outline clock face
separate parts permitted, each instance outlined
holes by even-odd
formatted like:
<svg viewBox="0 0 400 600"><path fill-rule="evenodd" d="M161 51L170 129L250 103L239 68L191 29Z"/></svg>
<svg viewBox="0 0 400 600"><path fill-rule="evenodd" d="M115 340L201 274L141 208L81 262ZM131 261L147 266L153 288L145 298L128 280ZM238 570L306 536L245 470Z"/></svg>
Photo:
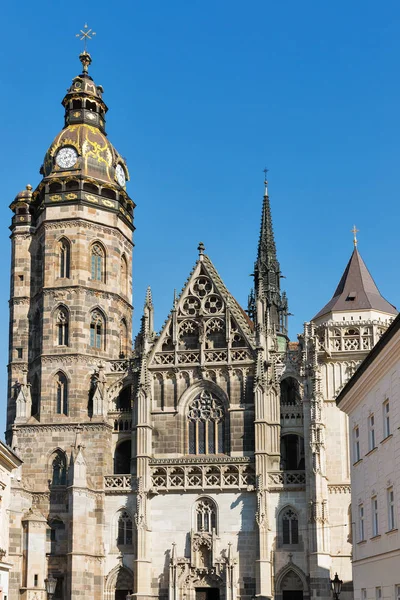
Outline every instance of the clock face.
<svg viewBox="0 0 400 600"><path fill-rule="evenodd" d="M71 147L64 147L59 150L56 156L56 163L60 168L65 169L70 168L75 165L76 161L77 161L78 155L75 149Z"/></svg>
<svg viewBox="0 0 400 600"><path fill-rule="evenodd" d="M116 178L118 182L121 187L124 187L126 182L126 178L125 173L123 167L119 164L118 164L115 170Z"/></svg>

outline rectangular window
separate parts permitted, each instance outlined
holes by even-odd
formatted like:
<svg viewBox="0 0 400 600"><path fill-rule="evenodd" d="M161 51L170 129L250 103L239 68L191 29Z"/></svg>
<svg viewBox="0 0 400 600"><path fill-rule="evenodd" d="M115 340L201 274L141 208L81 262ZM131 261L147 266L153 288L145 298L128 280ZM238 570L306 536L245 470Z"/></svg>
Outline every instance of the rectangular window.
<svg viewBox="0 0 400 600"><path fill-rule="evenodd" d="M360 459L360 445L359 432L359 428L357 425L353 430L354 453L354 461L355 463L359 461Z"/></svg>
<svg viewBox="0 0 400 600"><path fill-rule="evenodd" d="M22 359L23 357L23 348L16 348L17 357L18 359Z"/></svg>
<svg viewBox="0 0 400 600"><path fill-rule="evenodd" d="M372 535L373 537L378 535L379 533L379 528L378 507L378 501L376 496L375 496L371 498L371 504L372 526Z"/></svg>
<svg viewBox="0 0 400 600"><path fill-rule="evenodd" d="M393 529L395 529L396 525L395 524L395 516L394 497L394 493L393 488L389 488L387 491L388 514L388 529L389 531Z"/></svg>
<svg viewBox="0 0 400 600"><path fill-rule="evenodd" d="M359 504L359 541L364 541L365 539L365 527L364 512L364 508L363 504Z"/></svg>
<svg viewBox="0 0 400 600"><path fill-rule="evenodd" d="M376 587L375 590L375 600L381 600L382 596L382 591L381 587Z"/></svg>
<svg viewBox="0 0 400 600"><path fill-rule="evenodd" d="M389 400L386 400L383 404L383 416L384 424L383 422L384 428L383 426L384 432L384 437L388 437L389 436L391 432L390 427L390 407Z"/></svg>
<svg viewBox="0 0 400 600"><path fill-rule="evenodd" d="M364 587L362 590L361 588L361 600L367 600L367 591Z"/></svg>
<svg viewBox="0 0 400 600"><path fill-rule="evenodd" d="M369 451L373 450L376 447L375 442L375 425L374 416L372 413L368 418L368 429L369 447Z"/></svg>
<svg viewBox="0 0 400 600"><path fill-rule="evenodd" d="M396 592L395 598L396 600L400 600L400 584L397 584L395 587L395 594Z"/></svg>
<svg viewBox="0 0 400 600"><path fill-rule="evenodd" d="M38 587L38 574L34 574L34 587Z"/></svg>

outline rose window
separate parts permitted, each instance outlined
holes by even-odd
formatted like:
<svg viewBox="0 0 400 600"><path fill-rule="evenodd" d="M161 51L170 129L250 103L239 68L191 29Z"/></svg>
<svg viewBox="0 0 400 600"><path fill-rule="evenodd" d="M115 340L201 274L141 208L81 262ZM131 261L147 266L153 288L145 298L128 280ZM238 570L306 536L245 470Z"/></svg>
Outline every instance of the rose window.
<svg viewBox="0 0 400 600"><path fill-rule="evenodd" d="M198 312L200 307L200 303L199 299L194 296L189 296L183 301L182 311L185 315L192 316L196 315Z"/></svg>
<svg viewBox="0 0 400 600"><path fill-rule="evenodd" d="M212 314L220 313L222 311L223 307L223 303L222 299L218 296L213 294L214 295L210 295L205 299L204 304L204 308L207 313Z"/></svg>
<svg viewBox="0 0 400 600"><path fill-rule="evenodd" d="M196 295L201 298L203 298L207 295L212 291L212 285L210 280L206 277L202 276L197 278L193 286L193 290Z"/></svg>

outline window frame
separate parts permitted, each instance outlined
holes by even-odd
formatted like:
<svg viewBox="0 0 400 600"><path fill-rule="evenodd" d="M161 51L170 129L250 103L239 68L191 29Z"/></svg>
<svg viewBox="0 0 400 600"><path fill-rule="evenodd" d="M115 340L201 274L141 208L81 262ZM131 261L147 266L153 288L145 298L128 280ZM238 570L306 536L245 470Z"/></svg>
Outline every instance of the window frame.
<svg viewBox="0 0 400 600"><path fill-rule="evenodd" d="M56 374L56 414L68 416L69 405L68 398L68 379L66 375L61 371Z"/></svg>
<svg viewBox="0 0 400 600"><path fill-rule="evenodd" d="M390 486L387 490L387 501L388 523L388 531L393 531L396 527L395 509L394 496L394 490L393 486Z"/></svg>
<svg viewBox="0 0 400 600"><path fill-rule="evenodd" d="M97 241L92 243L91 247L90 256L90 267L91 281L103 283L106 283L106 253L103 245Z"/></svg>
<svg viewBox="0 0 400 600"><path fill-rule="evenodd" d="M375 495L371 497L371 515L372 533L372 537L375 537L379 535L379 512L378 497L379 496Z"/></svg>
<svg viewBox="0 0 400 600"><path fill-rule="evenodd" d="M98 309L93 309L90 314L89 337L89 345L91 349L96 350L106 350L106 320L103 313Z"/></svg>
<svg viewBox="0 0 400 600"><path fill-rule="evenodd" d="M360 430L358 425L356 425L353 429L353 445L354 459L354 463L358 463L361 458L360 445Z"/></svg>
<svg viewBox="0 0 400 600"><path fill-rule="evenodd" d="M59 265L58 274L59 278L66 279L70 279L71 251L71 244L67 238L61 238L59 241Z"/></svg>
<svg viewBox="0 0 400 600"><path fill-rule="evenodd" d="M375 428L375 422L374 413L371 413L368 417L368 439L369 451L373 451L376 447Z"/></svg>
<svg viewBox="0 0 400 600"><path fill-rule="evenodd" d="M217 503L211 498L202 496L196 500L194 506L194 531L201 534L204 533L212 534L213 530L218 535L218 514ZM202 504L207 510L199 510Z"/></svg>
<svg viewBox="0 0 400 600"><path fill-rule="evenodd" d="M384 439L390 436L391 435L390 420L390 403L388 397L383 403L383 425Z"/></svg>
<svg viewBox="0 0 400 600"><path fill-rule="evenodd" d="M281 516L282 542L283 545L289 545L293 546L299 544L299 519L297 511L290 507L286 507L281 513ZM284 523L288 522L288 528L287 532L289 537L285 539L285 530ZM292 513L289 518L284 518L288 513ZM293 525L294 521L296 524L295 528ZM292 517L293 514L295 518Z"/></svg>
<svg viewBox="0 0 400 600"><path fill-rule="evenodd" d="M365 511L364 504L362 503L358 505L358 522L359 526L358 531L359 542L365 541Z"/></svg>
<svg viewBox="0 0 400 600"><path fill-rule="evenodd" d="M56 340L57 346L65 347L69 347L69 313L67 309L63 306L59 306L57 309L56 318Z"/></svg>
<svg viewBox="0 0 400 600"><path fill-rule="evenodd" d="M116 539L117 546L123 545L124 546L133 546L133 521L131 515L125 510L123 510L118 512L117 527L117 535Z"/></svg>
<svg viewBox="0 0 400 600"><path fill-rule="evenodd" d="M195 456L202 456L223 454L227 454L226 431L226 425L227 413L223 402L219 396L207 389L201 389L190 401L187 406L186 415L186 421L187 441L186 448L187 454ZM211 401L212 405L210 411L211 414L206 419L202 413L202 400ZM195 402L201 405L196 407Z"/></svg>

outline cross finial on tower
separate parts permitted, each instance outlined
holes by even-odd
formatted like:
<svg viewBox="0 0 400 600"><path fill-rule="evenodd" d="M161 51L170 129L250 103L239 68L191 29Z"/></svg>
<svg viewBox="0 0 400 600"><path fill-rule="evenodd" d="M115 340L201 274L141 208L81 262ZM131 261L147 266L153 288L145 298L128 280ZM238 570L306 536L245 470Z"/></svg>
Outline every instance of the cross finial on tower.
<svg viewBox="0 0 400 600"><path fill-rule="evenodd" d="M264 196L268 196L268 187L267 174L269 170L268 168L264 168L263 172L264 174L264 184L265 188L264 192Z"/></svg>
<svg viewBox="0 0 400 600"><path fill-rule="evenodd" d="M91 38L97 34L90 27L90 30L85 22L84 29L79 30L81 31L75 35L82 41L84 41L84 48L83 52L78 56L82 64L84 73L88 73L88 68L92 61L90 54L87 51L87 41L93 39Z"/></svg>
<svg viewBox="0 0 400 600"><path fill-rule="evenodd" d="M356 235L357 234L359 230L357 229L355 225L354 225L352 230L351 230L353 234L353 238L354 248L357 248L357 245L358 241Z"/></svg>
<svg viewBox="0 0 400 600"><path fill-rule="evenodd" d="M79 30L81 31L75 36L77 37L82 41L84 41L84 51L86 54L87 48L87 41L92 39L92 37L96 35L96 31L95 33L91 28L89 29L87 24L85 22L84 29Z"/></svg>

